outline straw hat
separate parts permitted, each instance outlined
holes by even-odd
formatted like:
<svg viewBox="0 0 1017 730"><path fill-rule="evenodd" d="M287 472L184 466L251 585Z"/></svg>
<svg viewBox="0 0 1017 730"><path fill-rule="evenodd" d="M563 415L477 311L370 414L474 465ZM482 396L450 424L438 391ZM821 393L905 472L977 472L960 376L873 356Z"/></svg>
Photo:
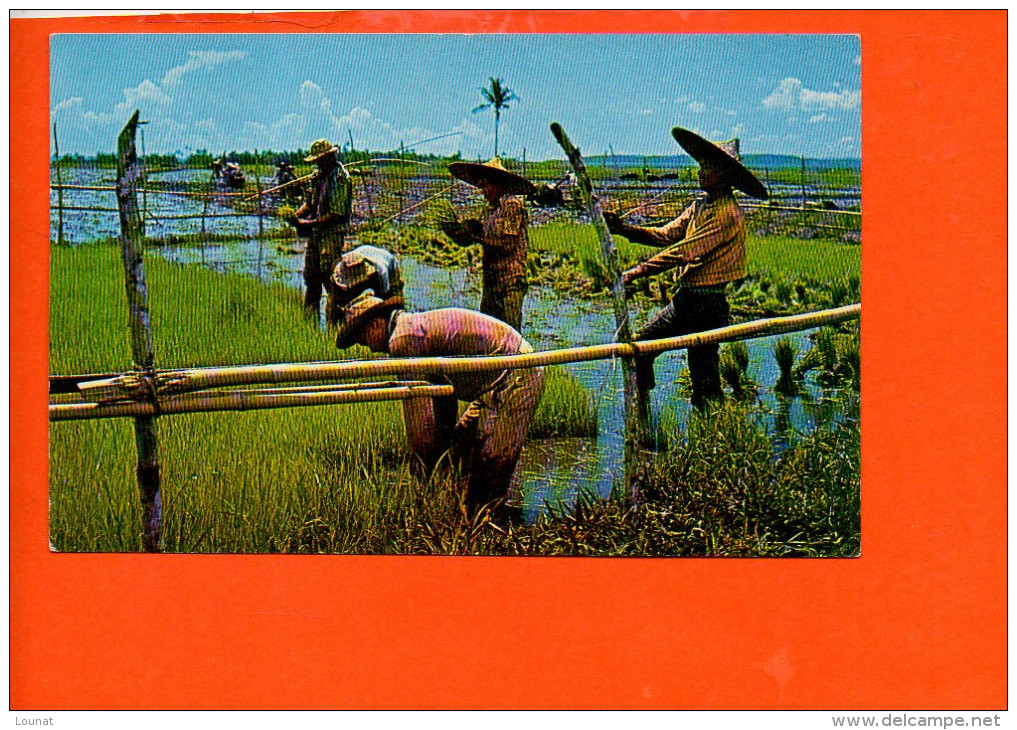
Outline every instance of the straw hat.
<svg viewBox="0 0 1017 730"><path fill-rule="evenodd" d="M367 258L355 251L348 251L342 255L333 272L332 279L335 284L341 288L348 289L369 279L372 274L370 263Z"/></svg>
<svg viewBox="0 0 1017 730"><path fill-rule="evenodd" d="M343 309L344 318L337 331L336 340L336 348L344 349L354 344L355 338L365 324L373 318L387 314L392 310L403 307L403 299L400 295L384 300L374 296L364 293Z"/></svg>
<svg viewBox="0 0 1017 730"><path fill-rule="evenodd" d="M329 154L335 154L340 150L326 139L319 139L312 143L308 156L304 158L305 162L312 163Z"/></svg>
<svg viewBox="0 0 1017 730"><path fill-rule="evenodd" d="M507 170L500 158L496 157L483 164L468 162L456 162L449 164L448 169L453 176L478 188L481 181L486 180L493 183L503 190L505 194L529 196L536 193L537 189L531 182L522 177Z"/></svg>
<svg viewBox="0 0 1017 730"><path fill-rule="evenodd" d="M733 187L757 199L766 200L769 196L765 187L740 161L737 138L724 142L713 143L684 128L676 127L671 130L675 139L699 164L708 163L722 170Z"/></svg>

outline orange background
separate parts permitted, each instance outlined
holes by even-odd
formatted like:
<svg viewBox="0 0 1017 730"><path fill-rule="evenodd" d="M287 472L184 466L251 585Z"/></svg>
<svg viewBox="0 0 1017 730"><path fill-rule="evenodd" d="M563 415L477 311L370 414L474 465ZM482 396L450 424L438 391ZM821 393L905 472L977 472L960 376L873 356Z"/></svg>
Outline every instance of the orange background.
<svg viewBox="0 0 1017 730"><path fill-rule="evenodd" d="M11 21L11 708L26 710L86 709L339 708L1001 709L1006 706L1006 13L994 12L381 12L244 17L184 16ZM862 35L864 208L863 557L853 560L547 559L51 554L47 545L48 34L63 32L412 32L567 32L856 33Z"/></svg>

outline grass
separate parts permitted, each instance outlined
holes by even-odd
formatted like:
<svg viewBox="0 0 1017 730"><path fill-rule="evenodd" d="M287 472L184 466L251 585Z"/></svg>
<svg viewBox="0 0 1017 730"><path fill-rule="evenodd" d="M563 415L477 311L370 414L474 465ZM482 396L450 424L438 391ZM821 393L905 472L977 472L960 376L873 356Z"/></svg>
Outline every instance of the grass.
<svg viewBox="0 0 1017 730"><path fill-rule="evenodd" d="M390 552L408 509L444 510L457 492L455 477L447 474L424 485L410 475L399 403L384 403L221 414L188 414L159 420L159 432L165 511L164 533L167 551L230 552L310 551L345 552ZM337 359L331 339L302 316L299 291L282 286L170 263L151 256L146 263L157 358L160 368ZM133 469L135 455L132 423L127 419L52 423L50 431L51 540L58 550L139 551L140 509ZM53 304L50 316L50 369L57 374L131 369L121 263L113 246L95 246L51 249ZM544 398L531 424L531 437L554 434L593 435L597 425L589 394L564 369L548 368ZM346 356L363 359L370 355L359 347Z"/></svg>
<svg viewBox="0 0 1017 730"><path fill-rule="evenodd" d="M572 510L551 511L532 525L507 530L482 524L447 521L427 529L443 536L443 545L461 553L575 556L801 557L856 556L860 551L860 431L856 414L824 425L779 453L759 422L757 413L740 404L731 402L691 419L686 434L673 430L666 435L672 448L647 464L637 504L618 498L600 500L582 495ZM433 547L416 534L407 534L408 552L433 552Z"/></svg>

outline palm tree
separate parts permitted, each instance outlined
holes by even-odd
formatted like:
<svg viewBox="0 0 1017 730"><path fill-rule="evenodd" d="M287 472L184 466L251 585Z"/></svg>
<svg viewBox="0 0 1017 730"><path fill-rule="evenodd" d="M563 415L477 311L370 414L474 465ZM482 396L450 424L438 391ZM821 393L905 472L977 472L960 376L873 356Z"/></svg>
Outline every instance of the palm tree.
<svg viewBox="0 0 1017 730"><path fill-rule="evenodd" d="M483 87L479 89L485 101L471 111L476 113L490 107L494 109L495 115L495 132L494 157L498 157L498 128L501 111L509 107L508 102L518 99L513 90L509 89L501 78L489 77L489 87Z"/></svg>

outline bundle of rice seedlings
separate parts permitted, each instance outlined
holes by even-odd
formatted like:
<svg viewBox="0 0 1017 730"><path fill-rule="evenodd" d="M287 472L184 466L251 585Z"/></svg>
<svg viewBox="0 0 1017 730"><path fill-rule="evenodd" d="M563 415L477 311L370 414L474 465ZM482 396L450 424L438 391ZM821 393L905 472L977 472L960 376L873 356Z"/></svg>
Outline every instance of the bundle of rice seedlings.
<svg viewBox="0 0 1017 730"><path fill-rule="evenodd" d="M423 216L424 220L428 227L438 230L441 230L446 225L459 223L459 218L457 212L451 202L445 198L438 197L429 203Z"/></svg>
<svg viewBox="0 0 1017 730"><path fill-rule="evenodd" d="M777 341L774 347L774 356L779 368L779 375L773 390L780 395L793 396L799 392L799 386L794 377L794 367L798 352L798 347L790 337L783 337Z"/></svg>

